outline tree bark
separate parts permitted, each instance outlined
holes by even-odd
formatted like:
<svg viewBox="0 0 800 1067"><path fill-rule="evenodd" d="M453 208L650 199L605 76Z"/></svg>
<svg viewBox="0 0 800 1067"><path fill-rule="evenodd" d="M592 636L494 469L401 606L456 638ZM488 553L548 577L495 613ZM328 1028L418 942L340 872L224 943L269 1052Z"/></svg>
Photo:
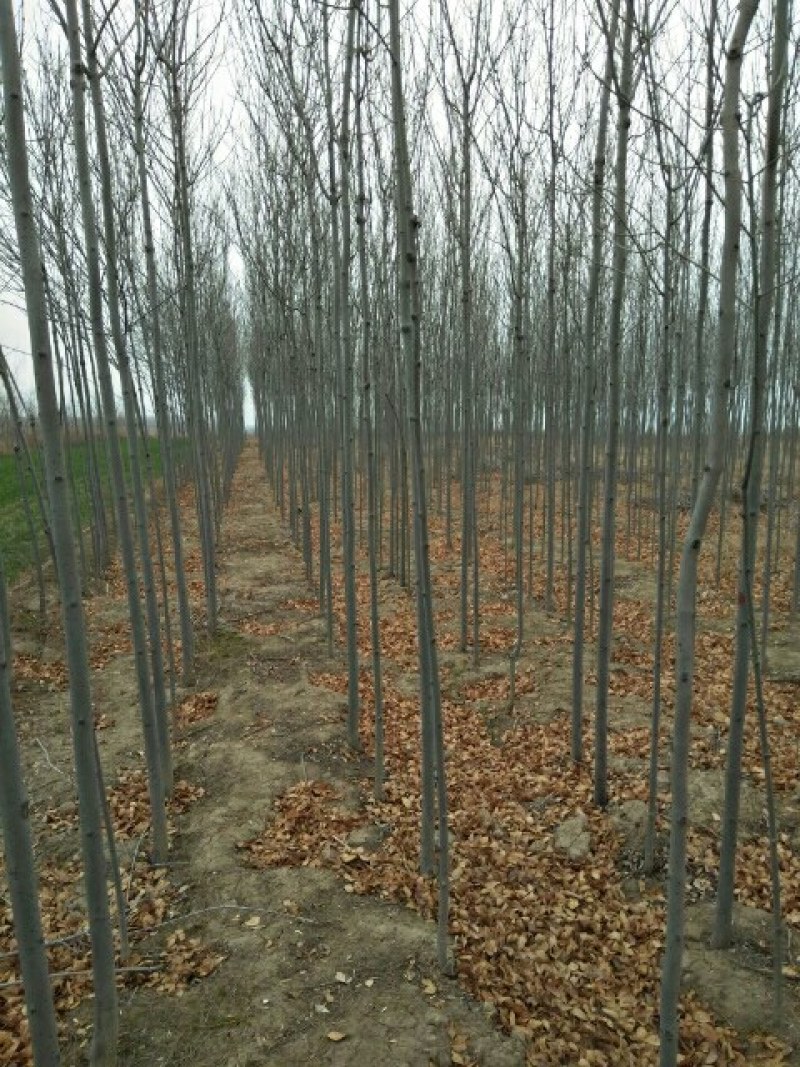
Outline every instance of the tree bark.
<svg viewBox="0 0 800 1067"><path fill-rule="evenodd" d="M666 943L662 967L660 1006L660 1067L676 1067L679 1047L678 1007L683 956L688 815L688 767L695 653L697 574L700 549L722 472L735 342L737 280L742 207L741 173L739 155L739 114L741 71L745 43L759 0L740 0L737 19L727 51L722 117L725 184L725 214L719 294L719 316L708 451L706 462L682 550L677 600L677 620L676 689L671 772L671 827L668 872Z"/></svg>
<svg viewBox="0 0 800 1067"><path fill-rule="evenodd" d="M94 1030L90 1053L90 1067L115 1067L118 1025L113 942L107 893L102 838L102 820L95 768L94 731L87 636L71 518L52 357L47 319L41 255L30 187L20 67L12 0L0 0L0 54L2 58L6 140L9 147L9 176L26 303L44 451L48 493L55 546L68 670L72 735L79 804L79 820L94 983Z"/></svg>
<svg viewBox="0 0 800 1067"><path fill-rule="evenodd" d="M752 628L754 613L749 600L753 586L763 460L763 412L768 350L775 293L777 235L777 197L783 102L788 58L788 0L777 0L775 7L775 34L771 67L764 168L762 180L762 221L763 231L756 282L753 369L750 405L750 439L743 483L742 537L733 696L728 739L718 893L712 944L716 948L728 947L732 937L733 910L744 726L751 645L757 638Z"/></svg>

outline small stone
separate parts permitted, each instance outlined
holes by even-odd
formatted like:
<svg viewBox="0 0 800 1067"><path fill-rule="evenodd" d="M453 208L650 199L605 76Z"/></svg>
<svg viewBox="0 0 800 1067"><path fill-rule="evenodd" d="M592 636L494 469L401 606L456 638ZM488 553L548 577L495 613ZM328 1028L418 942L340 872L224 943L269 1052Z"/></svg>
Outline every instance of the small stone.
<svg viewBox="0 0 800 1067"><path fill-rule="evenodd" d="M586 815L581 812L563 822L556 828L554 835L554 845L557 850L566 854L568 858L574 861L584 860L589 854L591 847L591 839Z"/></svg>
<svg viewBox="0 0 800 1067"><path fill-rule="evenodd" d="M498 1035L475 1038L471 1043L471 1050L474 1054L476 1062L483 1064L490 1064L494 1067L524 1067L526 1060L524 1044L515 1036L504 1038Z"/></svg>
<svg viewBox="0 0 800 1067"><path fill-rule="evenodd" d="M387 828L381 824L367 824L352 831L347 838L347 844L352 849L362 848L368 850L376 849L380 845L387 835Z"/></svg>
<svg viewBox="0 0 800 1067"><path fill-rule="evenodd" d="M614 810L610 814L611 820L623 839L625 846L629 848L642 846L646 829L648 810L647 804L643 800L633 799L624 801Z"/></svg>

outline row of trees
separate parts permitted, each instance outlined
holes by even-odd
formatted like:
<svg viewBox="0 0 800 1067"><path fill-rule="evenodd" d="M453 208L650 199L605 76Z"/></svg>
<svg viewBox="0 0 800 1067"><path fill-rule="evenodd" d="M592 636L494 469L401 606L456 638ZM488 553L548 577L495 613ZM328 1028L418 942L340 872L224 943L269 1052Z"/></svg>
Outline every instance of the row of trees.
<svg viewBox="0 0 800 1067"><path fill-rule="evenodd" d="M67 666L85 888L94 984L93 1065L115 1064L118 1020L114 943L108 897L104 836L113 869L116 859L96 739L83 593L93 578L103 574L118 546L125 581L152 813L151 861L167 861L166 802L172 790L170 698L174 698L176 646L170 604L177 606L182 682L193 679L195 626L201 619L212 636L219 621L214 548L243 430L243 379L238 355L241 331L228 264L229 236L222 216L198 212L198 187L206 149L191 143L190 125L197 107L199 47L188 4L156 8L145 1L126 12L126 27L88 0L51 5L54 20L35 37L36 62L28 79L22 77L15 12L10 0L0 7L4 116L4 188L14 227L3 234L3 263L25 292L38 407L34 441L27 438L8 361L2 356L2 373L22 452L42 452L46 489L37 484L37 463L29 461L23 486L35 492L59 590ZM5 851L36 1064L59 1063L58 1039L39 915L33 854L11 704L11 634L4 583L0 597L3 820ZM203 564L204 619L192 615L178 494L181 469L192 479ZM85 544L77 473L70 450L81 441L92 547ZM148 425L154 419L163 483L155 485ZM165 537L169 536L175 596L167 579ZM120 908L121 952L126 947L123 904ZM153 122L152 111L168 118L166 130ZM44 581L39 567L40 599L44 605Z"/></svg>
<svg viewBox="0 0 800 1067"><path fill-rule="evenodd" d="M194 486L209 631L216 626L215 543L242 433L242 384L234 352L246 363L258 438L276 498L295 535L334 645L334 568L340 543L348 678L348 741L359 746L359 625L369 626L374 689L375 793L384 783L379 573L382 566L417 592L422 772L421 870L439 875L439 959L449 969L446 769L429 556L429 515L441 517L448 546L459 554L459 644L477 665L482 651L480 536L500 535L512 576L517 629L509 660L511 702L533 596L547 612L562 611L574 626L572 757L584 761L587 635L596 630L593 762L595 802L608 804L608 710L618 545L657 565L647 867L653 869L664 637L673 624L677 638L668 924L661 1011L662 1063L676 1063L697 563L715 508L718 562L738 490L743 521L739 607L716 944L730 940L748 662L767 658L773 590L800 608L800 526L790 504L796 498L798 385L794 277L798 203L792 168L797 102L788 0L714 2L698 16L687 5L640 2L435 5L414 15L356 0L340 9L305 1L242 0L227 16L233 31L224 63L221 32L186 0L136 0L107 8L66 0L29 47L37 53L24 87L17 72L12 4L4 0L3 53L8 181L18 226L3 261L24 276L36 365L53 380L37 387L48 492L40 496L66 610L80 614L79 567L67 557L79 530L64 468L64 428L79 423L87 445L93 566L104 567L115 534L125 570L153 809L153 857L167 850L163 805L171 774L161 631L171 599L162 558L151 557L147 531L160 518L147 484L146 451L131 446L128 482L117 424L117 382L127 441L136 442L149 415L157 424L174 569L184 682L191 679L193 634L178 510L176 441L182 441ZM94 1063L113 1062L112 945L97 888L102 869L84 638L69 658L78 767L98 988ZM242 74L226 127L206 109L232 69L234 48ZM369 620L357 618L358 538L365 542L371 591ZM108 512L102 479L109 470L115 509ZM761 510L767 512L762 553L755 553ZM793 575L775 572L785 558L794 558Z"/></svg>
<svg viewBox="0 0 800 1067"><path fill-rule="evenodd" d="M674 626L677 642L667 934L661 1005L661 1062L676 1063L686 857L687 796L699 554L716 504L718 574L730 515L743 514L741 570L715 945L730 944L748 664L767 659L773 585L798 608L797 403L796 313L791 284L797 200L790 169L798 86L790 65L788 5L712 4L698 23L685 7L622 2L575 8L548 0L537 6L437 5L413 27L419 59L410 67L408 139L417 207L412 240L391 220L410 199L386 130L399 122L388 108L397 53L381 64L391 27L380 10L356 3L339 17L337 39L329 12L312 4L272 5L254 0L240 12L250 75L243 94L252 154L237 189L237 221L252 332L250 365L259 434L278 502L291 522L332 633L330 531L340 518L349 684L348 738L356 747L360 722L355 579L358 502L366 502L377 793L384 782L377 572L382 563L403 582L415 581L419 611L422 779L421 870L436 867L435 826L446 824L445 768L436 745L440 722L434 636L425 613L431 595L424 534L429 506L444 518L447 542L459 552L460 646L477 663L481 652L479 528L496 521L512 553L517 624L510 660L512 703L516 665L525 650L526 605L535 593L546 611L562 608L574 625L572 755L583 761L587 628L596 629L593 761L595 803L608 804L608 719L616 557L621 538L636 556L651 555L657 567L647 870L653 871L665 634ZM446 856L439 854L441 955L445 966ZM422 421L429 481L420 478L416 436ZM403 372L408 350L417 353L419 381ZM765 550L755 556L761 510L766 512ZM776 573L777 561L794 556L794 574ZM258 225L281 214L282 226Z"/></svg>

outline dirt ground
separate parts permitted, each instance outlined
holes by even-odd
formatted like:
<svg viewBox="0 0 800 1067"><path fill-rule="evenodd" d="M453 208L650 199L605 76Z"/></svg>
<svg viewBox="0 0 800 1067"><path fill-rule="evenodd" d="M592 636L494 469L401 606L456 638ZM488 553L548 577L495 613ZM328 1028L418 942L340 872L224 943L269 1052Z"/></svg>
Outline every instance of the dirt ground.
<svg viewBox="0 0 800 1067"><path fill-rule="evenodd" d="M440 979L432 952L432 926L407 909L350 894L332 873L310 869L253 870L236 845L261 831L274 799L297 782L311 779L328 781L357 808L359 765L341 758L343 699L309 684L309 671L328 668L322 624L285 602L307 596L300 560L266 500L259 463L251 454L239 472L223 535L220 579L223 636L216 642L200 684L220 692L216 713L208 725L185 740L176 772L202 785L207 793L181 824L175 859L185 864L194 909L226 907L198 919L203 938L218 945L227 958L215 974L173 1001L138 994L123 1012L122 1058L133 1067L155 1064L238 1065L375 1064L385 1062L414 1065L451 1063L454 1048L499 1067L525 1062L521 1044L494 1029L489 1013L463 996L455 982ZM260 637L257 629L278 623L279 633Z"/></svg>
<svg viewBox="0 0 800 1067"><path fill-rule="evenodd" d="M468 1062L511 1067L525 1062L523 1043L495 1027L491 1007L470 1001L454 980L440 976L433 951L434 927L409 908L351 894L333 873L306 868L255 870L238 845L262 831L274 800L288 787L311 778L329 782L358 811L357 780L363 769L343 754L343 698L309 684L309 670L330 670L321 622L286 602L308 596L299 558L271 507L258 457L250 453L242 464L224 526L220 555L221 622L218 637L200 642L196 691L219 694L212 715L176 729L175 777L204 792L172 824L170 877L182 889L173 921L144 942L144 949L170 951L166 938L177 928L223 958L212 974L167 997L162 989L121 989L120 1063L127 1067L345 1064L363 1067L384 1062L411 1067ZM21 733L40 852L68 864L76 858L75 828L65 825L53 840L53 811L73 812L69 740L65 730L67 706L61 677L47 683L39 677L20 682ZM95 706L106 727L99 732L103 763L110 777L141 764L141 736L130 653L124 638L119 638L106 666L95 672ZM89 600L89 617L95 633L123 630L124 608L114 588ZM88 1006L84 1001L66 1024L66 1065L84 1064ZM17 652L59 666L61 651L29 637L17 643ZM147 847L140 838L120 844L123 867Z"/></svg>
<svg viewBox="0 0 800 1067"><path fill-rule="evenodd" d="M131 826L120 842L122 868L131 871L127 892L141 915L154 914L137 932L138 958L170 973L154 975L153 986L125 982L121 989L120 1063L127 1067L327 1064L367 1067L384 1062L403 1067L462 1064L508 1067L527 1064L624 1062L610 1058L548 1058L540 1042L534 1052L520 1029L508 1034L508 1016L491 1003L491 988L472 1000L456 979L443 977L436 966L433 925L412 908L353 891L353 883L315 865L254 867L245 844L271 835L278 801L289 790L324 782L361 827L336 844L360 858L380 843L381 830L366 802L371 766L344 746L345 697L320 679L341 676L343 656L328 660L323 623L315 616L300 557L272 504L256 451L251 445L242 458L223 526L219 557L220 627L216 638L200 638L195 687L177 694L181 706L175 725L175 776L180 785L171 816L172 839L167 892L133 877L146 860L146 831L134 792L120 788L119 810ZM14 646L30 669L17 684L22 738L40 857L52 866L70 868L77 856L66 705L58 642L43 645L28 631ZM545 666L522 663L518 704L510 715L501 697L509 663L505 651L487 651L477 671L455 647L455 614L444 611L441 621L444 696L478 710L492 745L500 748L522 720L548 731L569 719L571 648L564 623L533 606L527 630L532 646L547 645ZM697 991L714 1021L746 1033L763 1029L771 1011L767 924L754 908L739 909L736 946L723 955L708 950L710 883L698 868L689 901L685 982ZM110 784L128 782L141 766L141 733L121 589L113 579L87 602L95 661L95 703L103 762ZM641 747L649 719L646 670L638 666L646 641L618 640L615 670L634 684L612 697L612 726L619 740L610 759L620 777L643 774L646 750ZM645 909L649 891L635 865L640 828L633 802L612 805L595 836L617 833L623 841L618 867L623 891ZM718 823L721 782L719 761L693 771L693 802L699 828ZM78 996L65 1021L66 1065L84 1064L90 1005ZM621 568L620 600L650 597L654 585L647 569L627 561ZM417 693L413 659L407 650L386 663L390 684L400 697ZM800 1045L797 996L790 980L782 1039ZM746 832L762 829L763 809L748 784L742 801ZM758 1063L800 1063L784 1044L772 1060L759 1044ZM500 600L489 618L501 635L514 621ZM183 974L165 962L187 944ZM82 927L81 903L72 887L72 908L75 929ZM197 593L197 546L189 542L189 562ZM387 588L386 626L391 626L391 598L407 596Z"/></svg>

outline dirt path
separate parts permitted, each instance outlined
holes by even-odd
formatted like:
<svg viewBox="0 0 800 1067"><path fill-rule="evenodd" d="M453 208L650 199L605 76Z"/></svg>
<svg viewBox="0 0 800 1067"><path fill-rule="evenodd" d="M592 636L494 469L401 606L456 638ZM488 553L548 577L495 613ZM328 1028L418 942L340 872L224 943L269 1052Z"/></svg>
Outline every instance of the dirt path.
<svg viewBox="0 0 800 1067"><path fill-rule="evenodd" d="M467 1001L455 983L439 978L432 950L434 928L408 909L349 894L335 874L311 869L254 870L237 844L261 832L276 796L305 777L329 781L354 806L357 794L350 776L360 769L343 757L343 700L308 683L308 669L327 669L322 626L301 604L307 596L301 563L271 507L257 453L248 448L241 462L223 532L221 556L222 633L201 652L198 688L220 694L214 716L187 727L176 758L176 775L204 788L205 794L178 822L175 877L188 886L187 911L202 913L180 925L186 933L212 943L226 958L215 974L173 999L144 989L123 1000L121 1062L127 1065L265 1065L352 1064L367 1067L384 1061L411 1067L474 1062L501 1067L524 1063L522 1045L494 1030L489 1012Z"/></svg>

